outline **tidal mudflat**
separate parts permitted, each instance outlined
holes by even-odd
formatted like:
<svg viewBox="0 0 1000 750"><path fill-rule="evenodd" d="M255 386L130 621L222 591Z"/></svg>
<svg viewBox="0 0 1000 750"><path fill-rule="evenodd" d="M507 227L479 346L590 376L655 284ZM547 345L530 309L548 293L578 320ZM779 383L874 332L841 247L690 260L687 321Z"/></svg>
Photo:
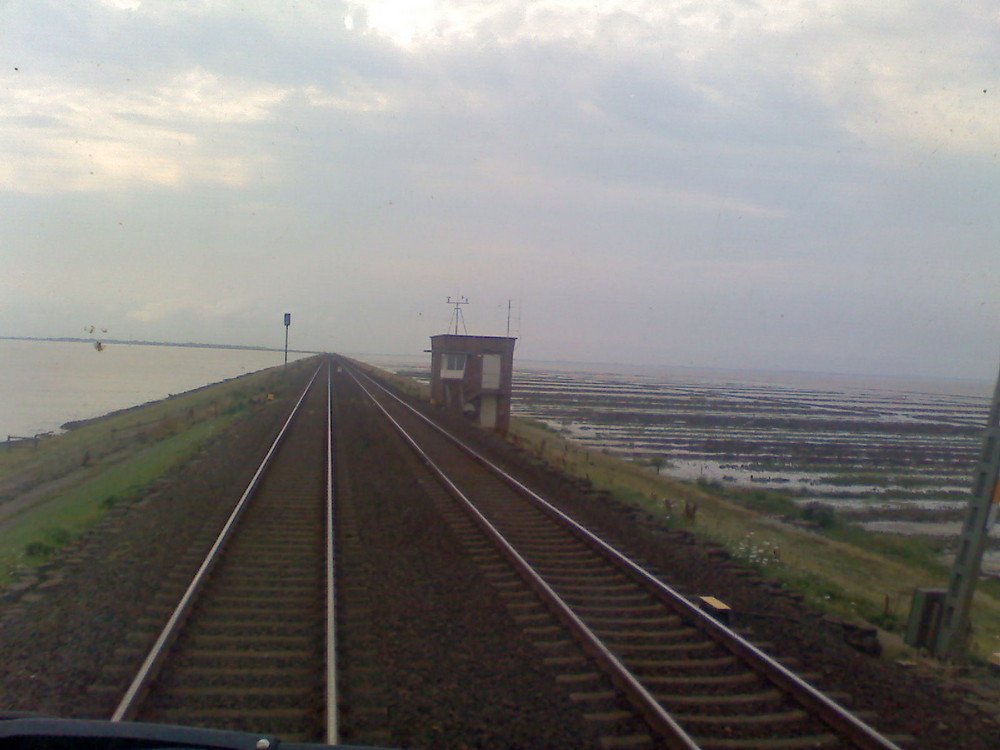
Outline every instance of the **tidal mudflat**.
<svg viewBox="0 0 1000 750"><path fill-rule="evenodd" d="M788 492L801 504L824 504L876 531L952 536L967 502L971 477L981 448L981 436L989 404L990 383L973 381L901 380L792 373L742 373L676 370L619 372L612 367L581 369L520 368L515 377L514 411L517 416L533 419L590 448L611 452L677 478L705 482L720 482Z"/></svg>

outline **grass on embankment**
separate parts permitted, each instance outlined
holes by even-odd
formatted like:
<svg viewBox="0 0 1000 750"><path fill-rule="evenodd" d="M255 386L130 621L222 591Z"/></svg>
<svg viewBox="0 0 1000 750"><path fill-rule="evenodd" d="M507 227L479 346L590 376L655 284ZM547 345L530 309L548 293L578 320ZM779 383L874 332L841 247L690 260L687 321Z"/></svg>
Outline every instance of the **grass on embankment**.
<svg viewBox="0 0 1000 750"><path fill-rule="evenodd" d="M205 442L243 416L270 393L281 393L290 374L316 360L305 360L291 364L288 371L276 367L86 422L63 434L32 443L18 443L0 448L0 588L7 586L18 573L47 561L62 547L77 538L118 502L138 496L147 485L192 457Z"/></svg>
<svg viewBox="0 0 1000 750"><path fill-rule="evenodd" d="M814 528L807 530L779 520L778 516L810 515L778 493L728 488L718 483L689 484L656 474L654 469L581 447L537 422L514 419L511 428L511 439L570 475L588 478L595 488L611 492L617 499L642 508L665 522L721 544L737 558L761 570L762 574L804 595L807 602L815 608L846 619L861 619L898 633L904 631L912 594L915 587L945 585L949 570L938 561L939 550L924 539L869 533L857 526L838 521L834 515L815 518ZM973 614L973 653L981 658L1000 649L1000 586L994 581L983 581L977 591ZM698 505L694 521L684 518L685 502ZM670 499L672 508L668 513L663 498Z"/></svg>

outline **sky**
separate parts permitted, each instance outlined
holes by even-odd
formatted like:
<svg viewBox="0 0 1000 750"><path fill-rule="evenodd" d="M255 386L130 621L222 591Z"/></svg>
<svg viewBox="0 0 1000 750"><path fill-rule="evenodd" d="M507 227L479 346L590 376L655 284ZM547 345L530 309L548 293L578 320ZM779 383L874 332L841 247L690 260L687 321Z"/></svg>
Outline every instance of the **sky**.
<svg viewBox="0 0 1000 750"><path fill-rule="evenodd" d="M469 334L518 336L517 357L527 359L995 379L1000 358L1000 15L995 0L797 0L447 1L5 0L0 12L0 336L81 336L93 324L113 338L283 346L283 313L291 312L290 346L348 353L420 354L451 322L447 298L468 297L462 313Z"/></svg>

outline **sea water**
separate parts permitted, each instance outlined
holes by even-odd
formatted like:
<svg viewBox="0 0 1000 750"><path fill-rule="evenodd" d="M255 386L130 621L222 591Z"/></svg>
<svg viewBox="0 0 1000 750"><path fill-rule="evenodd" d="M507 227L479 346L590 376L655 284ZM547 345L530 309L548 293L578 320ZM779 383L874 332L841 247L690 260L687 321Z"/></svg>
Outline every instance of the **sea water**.
<svg viewBox="0 0 1000 750"><path fill-rule="evenodd" d="M92 343L12 340L0 340L0 442L11 436L28 437L41 433L56 432L66 422L96 417L120 409L127 408L284 363L284 352L171 346L108 344L99 351ZM289 353L289 360L308 355Z"/></svg>

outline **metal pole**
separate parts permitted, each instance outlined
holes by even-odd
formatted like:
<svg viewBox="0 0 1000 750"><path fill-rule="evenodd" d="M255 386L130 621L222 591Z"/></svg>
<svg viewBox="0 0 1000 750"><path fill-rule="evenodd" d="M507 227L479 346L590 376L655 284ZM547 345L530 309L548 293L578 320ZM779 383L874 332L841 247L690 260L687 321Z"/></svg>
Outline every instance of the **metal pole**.
<svg viewBox="0 0 1000 750"><path fill-rule="evenodd" d="M979 577L982 557L989 532L996 520L1000 503L1000 486L997 481L1000 470L1000 376L998 376L984 436L982 453L974 479L972 492L959 541L959 545L945 597L940 627L933 650L938 659L959 660L967 655L970 631L970 610L975 587Z"/></svg>
<svg viewBox="0 0 1000 750"><path fill-rule="evenodd" d="M291 320L291 313L284 313L285 338L285 343L284 364L287 365L288 357L288 338L289 328Z"/></svg>

